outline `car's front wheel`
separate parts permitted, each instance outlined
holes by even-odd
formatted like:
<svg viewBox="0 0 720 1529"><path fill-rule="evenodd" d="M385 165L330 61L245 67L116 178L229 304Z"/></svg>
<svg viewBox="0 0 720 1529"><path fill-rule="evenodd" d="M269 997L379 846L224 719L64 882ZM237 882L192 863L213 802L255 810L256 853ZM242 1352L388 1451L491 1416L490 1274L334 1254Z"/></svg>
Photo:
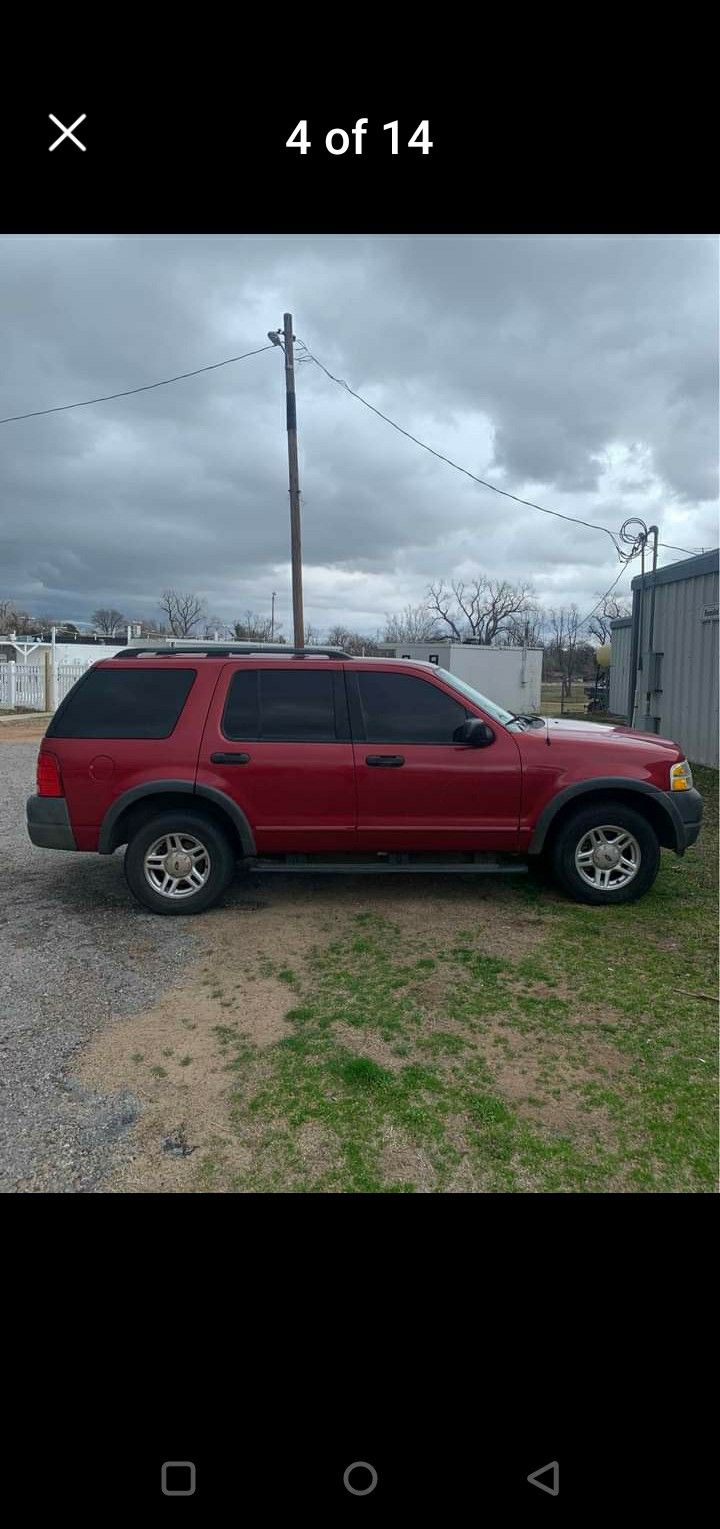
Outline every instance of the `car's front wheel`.
<svg viewBox="0 0 720 1529"><path fill-rule="evenodd" d="M211 820L199 814L185 811L166 811L145 822L128 842L124 863L125 875L131 891L138 901L153 912L171 915L184 915L204 911L217 902L232 880L235 867L235 856L227 837Z"/></svg>
<svg viewBox="0 0 720 1529"><path fill-rule="evenodd" d="M621 803L604 802L578 810L566 819L556 834L551 851L551 864L556 879L564 891L575 900L593 904L618 904L633 901L644 895L654 883L660 865L660 845L653 827L642 814Z"/></svg>

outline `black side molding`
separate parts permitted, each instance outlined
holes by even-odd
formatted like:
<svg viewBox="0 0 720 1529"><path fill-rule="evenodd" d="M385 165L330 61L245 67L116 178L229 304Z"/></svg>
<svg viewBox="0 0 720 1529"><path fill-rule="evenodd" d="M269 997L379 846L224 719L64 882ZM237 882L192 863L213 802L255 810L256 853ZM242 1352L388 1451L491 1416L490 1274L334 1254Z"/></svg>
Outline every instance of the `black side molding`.
<svg viewBox="0 0 720 1529"><path fill-rule="evenodd" d="M118 845L114 833L117 822L127 808L140 800L156 795L169 793L203 797L209 800L231 820L237 830L244 856L253 856L256 852L253 834L246 816L233 800L220 790L184 779L158 780L130 789L117 798L108 810L101 826L98 842L98 853L111 854Z"/></svg>
<svg viewBox="0 0 720 1529"><path fill-rule="evenodd" d="M672 796L681 794L662 790L650 784L625 777L596 777L569 786L552 798L543 809L537 821L528 849L528 854L537 854L541 852L551 825L558 813L569 801L616 791L652 798L665 815L670 839L670 844L677 854L682 855L688 842L683 818ZM700 804L699 818L701 810L701 799L696 791L685 795L693 795Z"/></svg>
<svg viewBox="0 0 720 1529"><path fill-rule="evenodd" d="M244 856L255 856L256 850L254 838L250 824L245 814L231 798L218 789L198 783L195 789L195 794L211 801L232 820L238 832Z"/></svg>

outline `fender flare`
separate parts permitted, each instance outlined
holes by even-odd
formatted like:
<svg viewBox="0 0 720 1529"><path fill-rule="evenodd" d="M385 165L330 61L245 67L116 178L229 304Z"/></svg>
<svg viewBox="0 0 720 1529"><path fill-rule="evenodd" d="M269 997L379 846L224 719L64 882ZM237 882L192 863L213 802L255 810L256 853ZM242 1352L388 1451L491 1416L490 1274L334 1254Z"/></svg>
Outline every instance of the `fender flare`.
<svg viewBox="0 0 720 1529"><path fill-rule="evenodd" d="M184 779L166 779L153 781L127 790L112 803L104 816L98 839L98 854L109 854L113 853L113 834L116 823L124 811L134 803L150 796L172 792L209 799L232 822L238 833L244 856L256 856L254 837L248 819L240 807L228 796L220 790Z"/></svg>
<svg viewBox="0 0 720 1529"><path fill-rule="evenodd" d="M542 810L537 820L528 849L527 854L539 854L543 848L549 830L557 815L569 801L620 790L652 798L665 813L671 836L671 846L679 856L684 853L685 838L683 821L675 804L668 793L653 785L624 777L598 777L576 783L565 788L550 800Z"/></svg>

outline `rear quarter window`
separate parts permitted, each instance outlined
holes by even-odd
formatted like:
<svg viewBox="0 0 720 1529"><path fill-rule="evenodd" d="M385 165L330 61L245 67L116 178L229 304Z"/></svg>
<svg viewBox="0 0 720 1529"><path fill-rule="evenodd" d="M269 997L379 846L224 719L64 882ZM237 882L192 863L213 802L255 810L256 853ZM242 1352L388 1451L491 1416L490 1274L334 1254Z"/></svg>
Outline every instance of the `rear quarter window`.
<svg viewBox="0 0 720 1529"><path fill-rule="evenodd" d="M176 726L197 673L195 669L145 668L93 669L80 680L61 704L47 730L46 736L60 738L116 738L158 739L168 737Z"/></svg>

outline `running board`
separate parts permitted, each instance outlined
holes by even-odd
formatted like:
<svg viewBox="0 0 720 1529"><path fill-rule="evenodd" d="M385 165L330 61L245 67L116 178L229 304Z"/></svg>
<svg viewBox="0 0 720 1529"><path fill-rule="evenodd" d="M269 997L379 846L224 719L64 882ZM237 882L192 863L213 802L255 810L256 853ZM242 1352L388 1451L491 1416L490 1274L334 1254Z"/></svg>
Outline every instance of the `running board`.
<svg viewBox="0 0 720 1529"><path fill-rule="evenodd" d="M243 863L246 870L259 872L329 874L464 874L527 874L529 868L527 863L489 861L485 862L473 861L462 863L450 863L419 861L394 861L389 858L375 861L340 861L334 862L316 861L298 856L282 860L260 858Z"/></svg>

